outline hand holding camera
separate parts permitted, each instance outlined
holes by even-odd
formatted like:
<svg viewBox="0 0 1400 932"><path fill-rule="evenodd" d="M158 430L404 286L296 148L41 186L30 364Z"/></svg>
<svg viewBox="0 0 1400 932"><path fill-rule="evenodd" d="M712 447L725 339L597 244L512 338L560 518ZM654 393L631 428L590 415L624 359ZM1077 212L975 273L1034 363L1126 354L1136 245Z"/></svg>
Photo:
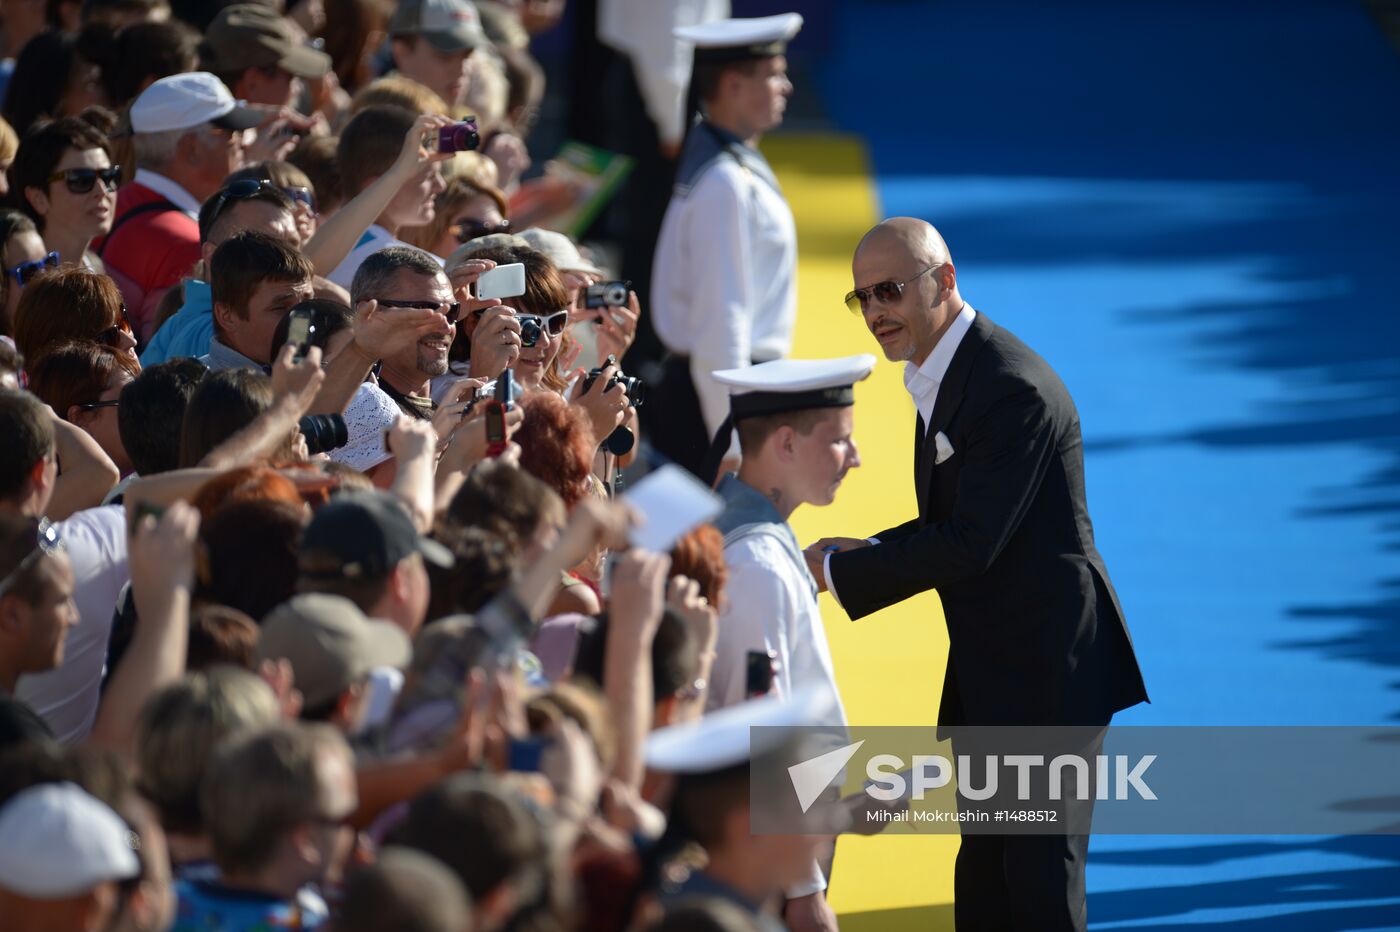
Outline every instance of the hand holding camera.
<svg viewBox="0 0 1400 932"><path fill-rule="evenodd" d="M625 355L634 341L641 312L638 298L635 292L630 290L630 282L614 281L590 286L581 293L581 302L584 309L594 311L593 322L596 328L596 341L600 353L620 358Z"/></svg>
<svg viewBox="0 0 1400 932"><path fill-rule="evenodd" d="M513 308L505 305L496 305L485 310L471 335L471 371L474 377L493 379L514 364L520 353L522 328Z"/></svg>

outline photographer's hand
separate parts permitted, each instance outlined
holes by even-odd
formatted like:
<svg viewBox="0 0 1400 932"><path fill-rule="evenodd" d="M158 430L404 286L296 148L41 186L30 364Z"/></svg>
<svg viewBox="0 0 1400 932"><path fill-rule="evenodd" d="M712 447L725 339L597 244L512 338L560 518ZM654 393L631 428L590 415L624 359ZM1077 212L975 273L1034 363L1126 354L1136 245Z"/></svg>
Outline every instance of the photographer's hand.
<svg viewBox="0 0 1400 932"><path fill-rule="evenodd" d="M471 372L474 377L489 379L497 378L518 359L521 348L521 326L513 308L503 305L497 305L486 309L471 335Z"/></svg>
<svg viewBox="0 0 1400 932"><path fill-rule="evenodd" d="M583 408L593 429L596 447L604 441L626 417L629 400L620 383L607 387L618 370L616 363L610 360L601 367L601 371L585 392L582 379L575 389L573 402Z"/></svg>
<svg viewBox="0 0 1400 932"><path fill-rule="evenodd" d="M641 313L639 299L635 291L630 291L628 307L608 307L600 309L597 319L598 323L596 335L597 345L600 355L622 359L634 342Z"/></svg>

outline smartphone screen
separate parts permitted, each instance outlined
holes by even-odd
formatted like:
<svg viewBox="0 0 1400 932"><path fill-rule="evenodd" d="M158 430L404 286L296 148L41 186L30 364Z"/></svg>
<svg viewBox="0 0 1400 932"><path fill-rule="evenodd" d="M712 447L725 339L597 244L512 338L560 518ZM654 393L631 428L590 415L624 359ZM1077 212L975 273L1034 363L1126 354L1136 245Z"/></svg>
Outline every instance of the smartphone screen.
<svg viewBox="0 0 1400 932"><path fill-rule="evenodd" d="M487 456L493 457L501 454L506 448L508 440L508 434L505 419L505 408L500 402L493 399L487 403L484 412L487 443Z"/></svg>
<svg viewBox="0 0 1400 932"><path fill-rule="evenodd" d="M483 299L512 297L524 294L526 289L525 266L521 263L514 263L499 266L484 273L476 281L476 297Z"/></svg>
<svg viewBox="0 0 1400 932"><path fill-rule="evenodd" d="M312 323L313 312L311 308L297 306L289 312L289 319L287 343L296 348L296 358L299 360L304 357L309 347L311 337L314 330Z"/></svg>

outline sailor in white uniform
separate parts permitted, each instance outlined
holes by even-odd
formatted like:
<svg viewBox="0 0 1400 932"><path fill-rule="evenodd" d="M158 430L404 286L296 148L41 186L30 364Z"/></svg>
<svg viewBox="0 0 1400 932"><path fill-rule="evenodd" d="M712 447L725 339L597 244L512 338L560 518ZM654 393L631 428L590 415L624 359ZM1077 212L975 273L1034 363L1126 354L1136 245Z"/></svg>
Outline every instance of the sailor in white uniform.
<svg viewBox="0 0 1400 932"><path fill-rule="evenodd" d="M649 429L656 448L676 462L698 473L707 445L728 412L728 394L711 373L784 357L790 352L796 315L796 233L792 214L773 172L756 146L762 135L780 124L792 87L786 76L786 45L802 27L802 16L792 13L754 19L732 19L676 29L674 35L695 45L691 95L703 118L691 126L679 161L676 183L659 235L652 278L652 314L657 333L669 351L658 407L666 416ZM730 447L731 463L738 450Z"/></svg>
<svg viewBox="0 0 1400 932"><path fill-rule="evenodd" d="M787 519L801 504L830 505L846 472L861 464L853 435L854 384L868 377L876 362L869 354L829 360L782 360L713 373L717 381L731 391L731 414L724 424L737 426L743 461L738 474L726 474L717 489L726 506L714 524L724 536L724 554L729 576L710 681L709 704L713 709L741 702L763 687L750 682L751 653L767 654L773 661L773 691L787 696L802 688L827 692L830 725L845 726L831 655L816 598L817 589ZM723 444L717 439L711 450L709 465L717 464Z"/></svg>

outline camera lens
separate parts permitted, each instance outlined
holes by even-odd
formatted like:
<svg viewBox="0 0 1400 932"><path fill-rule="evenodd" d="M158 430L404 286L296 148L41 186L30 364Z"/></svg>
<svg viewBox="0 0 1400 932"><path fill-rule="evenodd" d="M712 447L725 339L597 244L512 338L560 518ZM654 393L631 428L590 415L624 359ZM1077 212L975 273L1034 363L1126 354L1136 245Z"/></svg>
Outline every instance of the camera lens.
<svg viewBox="0 0 1400 932"><path fill-rule="evenodd" d="M299 420L299 428L306 441L309 453L313 455L330 451L345 446L348 442L348 430L344 417L336 413L327 415L307 415Z"/></svg>
<svg viewBox="0 0 1400 932"><path fill-rule="evenodd" d="M608 288L605 292L603 298L604 303L609 306L613 306L622 307L628 305L628 293L626 287L619 285L615 285Z"/></svg>
<svg viewBox="0 0 1400 932"><path fill-rule="evenodd" d="M631 407L641 407L645 399L645 383L640 378L634 377L622 377L621 381L624 389L627 393Z"/></svg>
<svg viewBox="0 0 1400 932"><path fill-rule="evenodd" d="M522 318L521 323L521 342L523 347L532 347L536 345L542 333L542 328L537 318Z"/></svg>

